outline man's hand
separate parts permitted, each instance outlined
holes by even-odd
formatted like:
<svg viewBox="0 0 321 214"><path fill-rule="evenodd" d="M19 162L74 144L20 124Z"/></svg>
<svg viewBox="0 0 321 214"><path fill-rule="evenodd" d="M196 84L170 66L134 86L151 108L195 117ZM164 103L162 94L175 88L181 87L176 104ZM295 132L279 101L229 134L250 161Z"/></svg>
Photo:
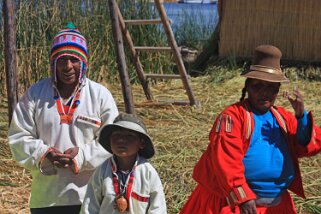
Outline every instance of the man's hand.
<svg viewBox="0 0 321 214"><path fill-rule="evenodd" d="M71 161L75 158L78 153L79 149L79 147L73 147L68 149L64 152L64 153L60 155L59 162L65 167L71 166L74 163Z"/></svg>
<svg viewBox="0 0 321 214"><path fill-rule="evenodd" d="M61 168L65 167L63 163L60 162L61 156L63 155L60 151L55 148L51 147L50 149L51 151L47 153L46 158L54 165L60 168Z"/></svg>
<svg viewBox="0 0 321 214"><path fill-rule="evenodd" d="M302 96L299 92L298 90L294 90L293 93L294 98L288 95L286 95L286 96L295 112L295 116L298 118L301 118L303 116L304 112L304 104Z"/></svg>
<svg viewBox="0 0 321 214"><path fill-rule="evenodd" d="M256 211L256 205L254 200L251 200L247 201L239 205L240 211L241 214L254 214L258 213Z"/></svg>

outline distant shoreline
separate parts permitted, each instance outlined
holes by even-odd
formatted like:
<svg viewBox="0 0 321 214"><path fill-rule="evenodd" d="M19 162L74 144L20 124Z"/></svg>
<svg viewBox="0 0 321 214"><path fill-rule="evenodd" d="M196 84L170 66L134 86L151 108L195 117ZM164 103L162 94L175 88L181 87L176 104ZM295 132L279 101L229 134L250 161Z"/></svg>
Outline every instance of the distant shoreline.
<svg viewBox="0 0 321 214"><path fill-rule="evenodd" d="M213 4L217 3L218 0L160 0L161 3L191 3L206 4ZM149 2L154 3L154 0L149 0Z"/></svg>
<svg viewBox="0 0 321 214"><path fill-rule="evenodd" d="M176 2L181 3L191 3L206 4L213 4L217 3L218 0L179 0Z"/></svg>

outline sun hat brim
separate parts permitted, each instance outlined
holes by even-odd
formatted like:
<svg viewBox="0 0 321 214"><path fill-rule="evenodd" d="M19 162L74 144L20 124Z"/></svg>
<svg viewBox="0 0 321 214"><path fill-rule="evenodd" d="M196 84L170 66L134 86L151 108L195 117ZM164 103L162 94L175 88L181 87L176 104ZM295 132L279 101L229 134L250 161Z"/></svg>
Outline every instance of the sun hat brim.
<svg viewBox="0 0 321 214"><path fill-rule="evenodd" d="M142 156L147 159L151 158L155 153L154 147L152 141L150 137L143 128L139 125L133 122L129 121L119 121L113 124L106 125L102 130L99 137L99 142L103 147L105 149L110 153L112 154L111 146L110 143L110 139L109 139L112 132L120 128L122 128L137 132L142 135L145 143L145 147L142 149L140 149L138 153Z"/></svg>

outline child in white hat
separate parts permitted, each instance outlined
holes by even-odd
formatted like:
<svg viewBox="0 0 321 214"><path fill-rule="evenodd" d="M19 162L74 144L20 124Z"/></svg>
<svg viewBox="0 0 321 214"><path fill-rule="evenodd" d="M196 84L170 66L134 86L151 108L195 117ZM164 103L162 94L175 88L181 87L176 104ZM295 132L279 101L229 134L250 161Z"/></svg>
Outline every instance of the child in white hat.
<svg viewBox="0 0 321 214"><path fill-rule="evenodd" d="M157 213L166 214L166 204L162 184L157 172L154 168L147 160L153 156L155 152L151 139L147 133L145 126L141 119L132 114L121 113L114 121L114 123L106 126L102 130L100 135L99 142L107 151L114 155L105 161L94 173L89 183L81 211L81 213L107 213L111 214L116 213L130 213L134 214L149 213Z"/></svg>

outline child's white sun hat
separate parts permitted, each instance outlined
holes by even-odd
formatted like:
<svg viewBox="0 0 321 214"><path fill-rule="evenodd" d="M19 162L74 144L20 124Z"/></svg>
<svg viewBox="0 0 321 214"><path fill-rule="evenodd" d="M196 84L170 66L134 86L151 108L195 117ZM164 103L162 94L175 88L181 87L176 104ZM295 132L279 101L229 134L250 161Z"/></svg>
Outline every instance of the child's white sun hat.
<svg viewBox="0 0 321 214"><path fill-rule="evenodd" d="M115 119L113 123L114 124L109 124L104 127L101 132L99 138L99 142L109 153L113 153L112 152L110 144L110 136L112 132L120 128L124 128L139 133L142 137L145 143L145 144L144 148L140 149L138 153L142 156L147 159L151 158L155 153L155 150L151 139L147 132L145 125L142 119L137 116L138 115L124 113L120 113Z"/></svg>

